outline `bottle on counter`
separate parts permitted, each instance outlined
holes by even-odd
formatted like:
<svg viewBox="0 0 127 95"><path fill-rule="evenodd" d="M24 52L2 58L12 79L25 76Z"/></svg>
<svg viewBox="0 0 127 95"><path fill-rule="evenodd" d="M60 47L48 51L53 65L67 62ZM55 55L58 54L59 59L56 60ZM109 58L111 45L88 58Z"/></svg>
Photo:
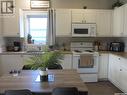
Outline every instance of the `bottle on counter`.
<svg viewBox="0 0 127 95"><path fill-rule="evenodd" d="M94 50L96 51L100 50L99 49L100 42L96 41L94 43Z"/></svg>

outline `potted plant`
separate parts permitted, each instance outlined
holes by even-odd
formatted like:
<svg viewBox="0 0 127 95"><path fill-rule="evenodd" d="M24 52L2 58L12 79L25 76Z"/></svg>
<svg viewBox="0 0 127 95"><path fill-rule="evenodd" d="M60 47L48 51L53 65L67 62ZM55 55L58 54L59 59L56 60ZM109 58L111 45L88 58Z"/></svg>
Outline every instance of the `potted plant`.
<svg viewBox="0 0 127 95"><path fill-rule="evenodd" d="M49 51L45 50L44 53L36 55L35 55L28 60L27 59L27 63L29 63L29 65L32 70L37 70L38 68L40 75L41 81L47 81L48 77L47 71L45 71L49 68L51 68L51 66L55 66L56 64L60 64L63 58L63 56L61 52L56 50L54 51Z"/></svg>

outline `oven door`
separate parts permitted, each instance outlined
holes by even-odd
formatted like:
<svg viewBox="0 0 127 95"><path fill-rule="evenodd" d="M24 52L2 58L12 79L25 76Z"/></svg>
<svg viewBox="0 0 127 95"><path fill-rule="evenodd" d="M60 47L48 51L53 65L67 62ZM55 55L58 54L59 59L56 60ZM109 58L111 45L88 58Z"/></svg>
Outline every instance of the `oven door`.
<svg viewBox="0 0 127 95"><path fill-rule="evenodd" d="M86 37L90 36L91 32L90 34L90 26L87 24L72 24L72 37Z"/></svg>
<svg viewBox="0 0 127 95"><path fill-rule="evenodd" d="M73 55L73 68L76 69L77 69L78 73L97 73L98 71L98 57L93 55L92 58L93 62L92 60L93 64L92 62L93 66L83 66L81 62L80 55Z"/></svg>

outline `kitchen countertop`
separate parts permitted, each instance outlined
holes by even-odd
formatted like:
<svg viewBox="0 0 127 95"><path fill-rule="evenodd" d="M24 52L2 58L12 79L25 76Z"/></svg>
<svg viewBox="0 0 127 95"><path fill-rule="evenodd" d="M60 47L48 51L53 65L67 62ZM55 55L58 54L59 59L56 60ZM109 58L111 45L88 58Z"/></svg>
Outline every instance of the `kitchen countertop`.
<svg viewBox="0 0 127 95"><path fill-rule="evenodd" d="M2 52L2 53L0 53L1 55L13 55L14 54L14 55L18 55L21 54L21 55L32 55L32 54L36 54L35 52L26 52L26 51L20 51L20 52ZM127 52L98 51L100 54L107 53L107 54L114 54L114 55L117 55L121 57L127 58ZM63 54L72 54L72 52L71 51L61 51L61 53L63 53ZM38 54L38 53L37 54Z"/></svg>
<svg viewBox="0 0 127 95"><path fill-rule="evenodd" d="M118 55L116 56L127 58L127 52L119 52L107 51L99 51L100 54L106 53L111 54Z"/></svg>
<svg viewBox="0 0 127 95"><path fill-rule="evenodd" d="M40 54L42 52L30 52L24 51L21 51L17 52L1 52L0 54L3 55L14 55L12 54L16 55L17 53L17 55L22 54L23 55L24 54L29 55L36 54ZM66 54L72 54L72 52L70 51L61 51L61 53Z"/></svg>

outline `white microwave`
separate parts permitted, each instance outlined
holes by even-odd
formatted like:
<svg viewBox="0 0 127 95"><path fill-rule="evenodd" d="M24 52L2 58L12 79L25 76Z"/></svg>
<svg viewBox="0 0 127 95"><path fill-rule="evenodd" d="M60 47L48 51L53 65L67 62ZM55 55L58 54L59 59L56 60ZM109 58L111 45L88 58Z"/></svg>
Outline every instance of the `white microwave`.
<svg viewBox="0 0 127 95"><path fill-rule="evenodd" d="M73 25L72 23L72 37L95 37L96 35L96 24L94 23L77 23L79 24L74 23Z"/></svg>

